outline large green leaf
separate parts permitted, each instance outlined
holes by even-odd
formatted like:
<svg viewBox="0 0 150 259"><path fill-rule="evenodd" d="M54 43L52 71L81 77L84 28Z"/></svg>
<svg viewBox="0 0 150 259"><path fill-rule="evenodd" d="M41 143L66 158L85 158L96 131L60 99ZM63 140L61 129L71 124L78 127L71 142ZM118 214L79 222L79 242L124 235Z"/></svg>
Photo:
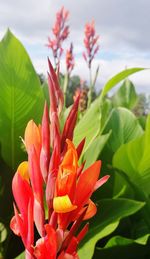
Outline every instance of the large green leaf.
<svg viewBox="0 0 150 259"><path fill-rule="evenodd" d="M98 98L97 100L92 103L90 107L82 118L77 125L74 132L74 141L75 145L78 145L81 140L86 137L86 141L84 149L84 153L85 152L98 134L100 130L100 117L101 115L100 110L100 106Z"/></svg>
<svg viewBox="0 0 150 259"><path fill-rule="evenodd" d="M40 83L27 52L17 38L8 30L6 34L0 43L0 110L0 141L1 151L0 155L5 162L14 170L23 157L23 153L20 148L21 142L19 137L24 135L24 130L27 123L32 118L38 122L41 117L43 106L43 94L40 85Z"/></svg>
<svg viewBox="0 0 150 259"><path fill-rule="evenodd" d="M141 209L144 205L145 203L127 199L106 199L99 201L97 204L99 205L100 209L90 223L90 227L89 231L86 236L83 244L79 251L79 256L82 258L91 259L93 254L96 242L100 239L108 235L115 230L119 223L120 219L128 216L136 212Z"/></svg>
<svg viewBox="0 0 150 259"><path fill-rule="evenodd" d="M131 68L133 69L128 69L124 70L109 80L105 85L99 97L95 102L93 102L91 106L87 111L81 120L80 120L75 129L74 136L74 141L76 145L85 137L86 137L86 143L84 151L86 151L86 150L92 142L93 140L97 135L99 131L100 127L100 121L102 105L102 101L103 97L107 94L107 92L111 89L117 84L123 80L130 75L142 70L144 69L142 68Z"/></svg>
<svg viewBox="0 0 150 259"><path fill-rule="evenodd" d="M107 258L111 259L118 258L118 253L119 255L119 257L123 259L140 258L149 258L150 253L149 248L149 244L146 246L149 236L149 234L146 235L141 237L135 240L128 238L127 238L120 236L115 236L110 239L107 243L104 248L96 248L94 258Z"/></svg>
<svg viewBox="0 0 150 259"><path fill-rule="evenodd" d="M87 168L93 163L97 160L103 149L109 138L111 134L111 130L110 132L104 135L100 135L96 137L93 141L91 145L87 150L84 155L84 159L86 162L85 167L83 168ZM93 151L94 149L94 153Z"/></svg>
<svg viewBox="0 0 150 259"><path fill-rule="evenodd" d="M49 91L48 85L47 81L44 81L42 85L42 88L45 100L46 100L49 107L50 104Z"/></svg>
<svg viewBox="0 0 150 259"><path fill-rule="evenodd" d="M110 114L113 108L113 104L111 100L107 98L105 98L102 103L101 108L101 115L102 113L101 118L101 132L103 131L103 127L105 126L106 121L107 121Z"/></svg>
<svg viewBox="0 0 150 259"><path fill-rule="evenodd" d="M138 97L136 93L135 88L133 84L129 79L125 79L122 85L121 86L113 96L112 98L113 104L115 107L118 106L125 107L129 109L132 109L136 104L138 100Z"/></svg>
<svg viewBox="0 0 150 259"><path fill-rule="evenodd" d="M146 245L147 242L149 237L149 234L147 234L143 236L134 240L132 239L126 238L119 236L115 236L109 240L105 247L105 248L112 247L118 245L126 246L126 245L130 244L135 243L143 245Z"/></svg>
<svg viewBox="0 0 150 259"><path fill-rule="evenodd" d="M129 68L131 69L126 69L122 71L113 77L107 82L103 88L101 93L100 98L104 97L109 91L110 90L119 83L126 78L131 75L137 72L144 70L143 68Z"/></svg>
<svg viewBox="0 0 150 259"><path fill-rule="evenodd" d="M146 131L142 135L142 136L128 143L121 146L114 155L113 160L113 166L121 170L127 174L132 181L132 182L136 183L136 185L141 187L144 192L148 195L150 194L150 190L149 186L150 180L150 132L150 114L147 119L146 127Z"/></svg>
<svg viewBox="0 0 150 259"><path fill-rule="evenodd" d="M137 138L137 137L142 135L143 131L143 130L134 114L127 109L125 108L120 107L118 108L114 108L111 113L105 125L105 127L103 133L105 134L111 130L112 130L112 133L107 143L107 147L112 154L123 144L128 142L133 139ZM108 154L108 150L106 151Z"/></svg>
<svg viewBox="0 0 150 259"><path fill-rule="evenodd" d="M150 232L150 216L149 218L150 212L150 200L145 193L144 190L141 189L141 186L136 184L136 181L133 181L132 177L130 177L125 173L122 171L115 168L115 175L118 176L116 175L120 176L120 179L119 179L115 177L115 181L114 185L118 186L123 185L124 190L125 188L124 194L122 190L122 194L120 191L120 196L128 198L129 197L133 197L130 199L133 199L139 201L145 202L145 206L136 214L136 219L132 218L133 219L131 224L132 226L132 232L134 239L135 239L140 236L142 236Z"/></svg>

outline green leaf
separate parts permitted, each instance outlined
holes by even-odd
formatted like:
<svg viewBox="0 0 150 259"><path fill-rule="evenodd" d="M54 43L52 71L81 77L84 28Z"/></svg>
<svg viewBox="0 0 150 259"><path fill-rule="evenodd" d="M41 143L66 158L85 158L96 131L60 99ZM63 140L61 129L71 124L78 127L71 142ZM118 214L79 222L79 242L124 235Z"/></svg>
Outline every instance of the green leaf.
<svg viewBox="0 0 150 259"><path fill-rule="evenodd" d="M0 243L4 242L7 236L7 231L4 225L4 223L3 225L0 221Z"/></svg>
<svg viewBox="0 0 150 259"><path fill-rule="evenodd" d="M146 122L146 117L147 116L143 115L139 117L138 116L138 120L142 128L145 130Z"/></svg>
<svg viewBox="0 0 150 259"><path fill-rule="evenodd" d="M82 258L91 259L94 252L95 245L98 240L108 235L115 230L119 223L120 219L128 216L133 214L139 210L143 207L145 203L127 199L105 199L100 201L96 204L98 204L100 208L97 213L95 217L91 220L90 224L90 228L87 234L84 239L83 244L79 251L79 256Z"/></svg>
<svg viewBox="0 0 150 259"><path fill-rule="evenodd" d="M100 110L100 106L98 98L97 100L92 103L90 107L82 118L77 125L74 132L74 141L75 145L78 145L82 139L86 137L86 141L84 149L84 153L85 152L98 134L100 130L100 117L101 115Z"/></svg>
<svg viewBox="0 0 150 259"><path fill-rule="evenodd" d="M121 145L128 142L133 139L134 139L143 134L143 130L134 114L127 109L125 108L120 107L118 108L114 108L111 113L105 125L103 132L105 134L111 130L112 130L112 133L107 143L107 149L109 149L105 152L108 152L108 150L113 154Z"/></svg>
<svg viewBox="0 0 150 259"><path fill-rule="evenodd" d="M149 258L148 254L149 248L149 243L148 245L147 243L149 236L149 234L146 235L135 240L127 238L120 236L115 236L110 239L107 243L104 248L101 248L97 247L95 253L95 257L93 258L107 258L112 259L117 258L117 257L119 253L119 257L124 259L139 258Z"/></svg>
<svg viewBox="0 0 150 259"><path fill-rule="evenodd" d="M146 244L150 236L150 234L147 234L143 236L136 239L135 242L139 244L144 245Z"/></svg>
<svg viewBox="0 0 150 259"><path fill-rule="evenodd" d="M101 98L105 96L108 92L110 90L119 83L126 78L131 75L137 72L144 70L144 68L129 68L131 69L126 69L122 71L113 77L107 82L102 90L100 97Z"/></svg>
<svg viewBox="0 0 150 259"><path fill-rule="evenodd" d="M149 146L150 140L150 114L147 119L146 127L146 131L142 135L142 136L128 143L121 146L114 155L113 160L113 166L116 168L121 170L127 174L132 181L133 182L138 186L148 195L150 194L149 181L150 183L150 144Z"/></svg>
<svg viewBox="0 0 150 259"><path fill-rule="evenodd" d="M16 259L25 259L25 252L22 253L15 258Z"/></svg>
<svg viewBox="0 0 150 259"><path fill-rule="evenodd" d="M94 139L91 145L87 150L84 155L84 159L86 162L85 167L83 168L87 168L93 163L97 160L103 149L109 138L111 134L111 130L110 132L104 135L100 135ZM94 153L93 151L94 149Z"/></svg>
<svg viewBox="0 0 150 259"><path fill-rule="evenodd" d="M119 221L117 221L112 223L111 223L106 226L105 225L101 231L100 229L100 232L94 235L93 236L90 240L91 241L87 241L87 243L86 243L80 248L78 253L80 258L85 259L83 258L87 259L91 259L93 255L95 247L96 244L99 239L101 239L106 236L110 234L118 227L119 223ZM90 228L91 230L91 227Z"/></svg>
<svg viewBox="0 0 150 259"><path fill-rule="evenodd" d="M115 236L108 241L105 247L106 248L116 246L127 246L129 244L138 243L136 244L146 245L147 242L150 235L148 234L145 235L139 238L134 240L132 239L127 238L120 236Z"/></svg>
<svg viewBox="0 0 150 259"><path fill-rule="evenodd" d="M0 43L0 97L0 136L1 156L4 161L14 170L17 166L20 161L24 158L24 155L20 148L21 142L19 137L24 135L24 130L28 121L33 118L34 120L39 121L42 113L44 100L42 91L38 77L34 69L30 59L26 51L22 45L16 37L8 30L6 34Z"/></svg>
<svg viewBox="0 0 150 259"><path fill-rule="evenodd" d="M50 105L49 92L48 85L47 81L44 81L42 85L42 88L45 100L47 101L48 107Z"/></svg>
<svg viewBox="0 0 150 259"><path fill-rule="evenodd" d="M125 79L122 85L121 86L113 96L112 98L113 104L115 107L122 106L120 107L125 107L129 109L131 109L137 104L138 98L137 94L136 93L135 88L133 84L129 79Z"/></svg>
<svg viewBox="0 0 150 259"><path fill-rule="evenodd" d="M142 236L148 233L150 229L150 216L149 218L150 212L150 200L142 189L140 185L137 185L135 181L125 173L122 171L115 169L115 173L116 173L120 176L125 187L127 187L128 191L127 195L129 195L129 190L132 191L132 197L136 200L140 201L145 202L145 206L138 212L138 216L136 213L136 220L133 220L132 223L132 233L134 234L134 238L136 238L140 236ZM118 185L119 185L120 181L116 181L115 184Z"/></svg>
<svg viewBox="0 0 150 259"><path fill-rule="evenodd" d="M107 121L110 114L113 108L113 105L111 100L107 98L105 98L102 103L101 108L101 114L102 112L101 119L101 132L102 132L106 122Z"/></svg>

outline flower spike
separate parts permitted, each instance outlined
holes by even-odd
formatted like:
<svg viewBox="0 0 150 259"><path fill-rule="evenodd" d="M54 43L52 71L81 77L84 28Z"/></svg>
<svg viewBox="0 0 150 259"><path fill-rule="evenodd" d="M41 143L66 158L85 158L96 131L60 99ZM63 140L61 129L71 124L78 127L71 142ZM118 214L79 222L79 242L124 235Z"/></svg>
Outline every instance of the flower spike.
<svg viewBox="0 0 150 259"><path fill-rule="evenodd" d="M72 140L78 112L79 100L80 96L77 97L68 116L62 131L60 129L59 116L59 112L62 108L63 100L57 76L49 60L49 69L48 80L50 100L50 111L45 103L41 126L37 126L33 120L29 121L25 130L24 142L28 156L28 161L25 161L20 164L13 178L12 185L12 189L15 202L14 207L14 215L10 223L11 228L15 234L21 236L25 249L25 259L64 259L68 258L75 259L80 259L77 253L78 245L84 237L88 230L89 224L85 224L82 229L78 231L83 221L89 219L95 215L97 211L97 207L91 199L93 192L101 186L108 180L109 176L105 176L99 179L101 165L101 161L97 161L88 168L84 169L85 162L80 164L79 159L84 148L85 138L81 141L77 148L73 144ZM38 232L40 237L36 237L34 231L35 227ZM60 14L64 15L64 10L62 9Z"/></svg>
<svg viewBox="0 0 150 259"><path fill-rule="evenodd" d="M48 38L48 42L47 47L51 49L53 54L55 64L56 68L58 67L60 63L60 59L62 55L63 51L62 44L63 46L63 43L67 38L69 34L69 27L66 23L68 19L69 13L69 12L62 7L57 13L56 16L56 20L54 26L52 30L53 34L53 38L49 37Z"/></svg>

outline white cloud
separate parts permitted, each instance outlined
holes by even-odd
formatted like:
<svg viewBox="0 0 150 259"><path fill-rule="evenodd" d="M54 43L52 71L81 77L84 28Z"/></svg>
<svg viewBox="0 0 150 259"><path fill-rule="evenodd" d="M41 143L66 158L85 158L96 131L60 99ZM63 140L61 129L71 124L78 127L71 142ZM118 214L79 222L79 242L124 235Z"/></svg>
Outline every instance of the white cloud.
<svg viewBox="0 0 150 259"><path fill-rule="evenodd" d="M41 41L45 40L50 31L50 29L55 18L56 11L63 5L70 10L70 24L72 28L73 35L77 38L81 36L85 22L95 19L98 33L101 35L105 47L117 49L119 45L130 45L130 47L136 47L140 49L145 48L150 49L150 34L148 33L150 20L149 12L150 8L150 1L146 0L134 0L130 1L118 0L78 0L74 1L66 0L43 0L42 2L39 0L0 0L0 30L3 31L8 26L14 30L17 34L29 39L35 39Z"/></svg>
<svg viewBox="0 0 150 259"><path fill-rule="evenodd" d="M73 41L76 58L76 65L74 73L78 73L84 78L88 78L88 71L85 63L81 56L83 49L83 35L84 25L86 21L91 21L93 17L95 20L97 32L100 36L100 52L95 64L100 63L101 67L97 85L101 87L110 77L122 70L127 66L130 67L135 66L150 67L150 62L148 58L150 55L150 36L149 32L150 16L149 17L150 4L150 0L125 0L78 0L74 1L66 0L43 0L42 2L39 0L0 0L0 37L2 37L7 27L10 27L19 39L23 42L29 53L37 70L46 74L47 68L47 62L46 57L51 52L44 47L47 37L50 34L52 25L55 19L55 14L63 4L70 12L70 18L69 22L71 27L71 34L65 46L71 41ZM139 88L149 88L150 76L150 71L145 71L130 77ZM62 61L63 66L64 68L64 62Z"/></svg>

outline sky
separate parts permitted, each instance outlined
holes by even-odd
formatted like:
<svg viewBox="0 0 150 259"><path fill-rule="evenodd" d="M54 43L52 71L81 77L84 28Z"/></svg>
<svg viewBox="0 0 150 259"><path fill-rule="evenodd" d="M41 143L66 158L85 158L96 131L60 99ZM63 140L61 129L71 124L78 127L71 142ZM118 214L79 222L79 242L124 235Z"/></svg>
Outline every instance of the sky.
<svg viewBox="0 0 150 259"><path fill-rule="evenodd" d="M70 35L64 46L65 50L72 41L74 45L75 65L73 75L78 74L84 80L89 80L88 73L88 69L85 62L82 57L82 53L84 50L83 40L85 23L90 22L93 18L95 21L96 31L100 36L99 42L100 46L100 50L93 63L93 72L99 64L100 66L100 71L97 82L97 88L98 90L114 75L118 73L125 68L138 67L150 68L150 17L149 13L150 9L150 0L78 0L74 1L68 0L42 0L0 0L0 39L2 39L8 27L23 44L32 60L34 66L37 72L47 74L48 67L47 64L47 55L53 61L51 52L46 46L48 36L52 36L51 29L54 23L56 13L63 5L70 13L68 22L70 26ZM150 93L150 70L146 70L138 73L130 77L139 92ZM65 72L65 62L63 56L61 64L61 70Z"/></svg>

